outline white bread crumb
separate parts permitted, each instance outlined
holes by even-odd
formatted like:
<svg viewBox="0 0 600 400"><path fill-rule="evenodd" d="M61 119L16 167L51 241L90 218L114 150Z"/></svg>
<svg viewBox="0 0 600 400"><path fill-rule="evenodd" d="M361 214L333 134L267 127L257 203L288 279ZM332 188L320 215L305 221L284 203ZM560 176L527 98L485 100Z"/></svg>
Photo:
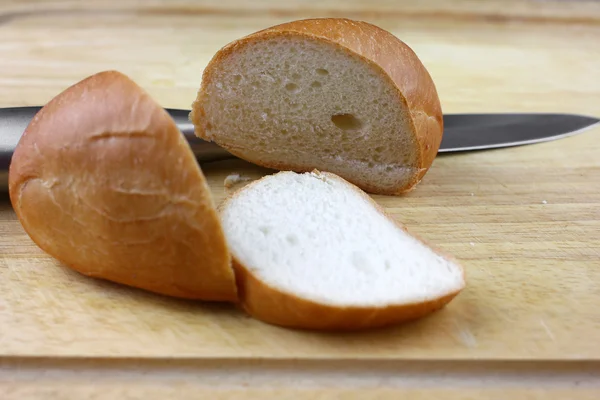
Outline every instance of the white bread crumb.
<svg viewBox="0 0 600 400"><path fill-rule="evenodd" d="M464 284L460 266L446 259L407 233L388 217L384 215L357 190L336 175L314 172L308 173L283 172L268 176L254 183L251 188L239 191L223 210L222 219L225 234L234 257L258 279L283 292L323 304L345 307L351 306L378 307L394 304L412 304L444 296L459 290Z"/></svg>
<svg viewBox="0 0 600 400"><path fill-rule="evenodd" d="M230 188L237 184L241 182L245 182L250 180L250 178L241 176L239 173L234 173L227 176L224 181L224 187L229 188Z"/></svg>

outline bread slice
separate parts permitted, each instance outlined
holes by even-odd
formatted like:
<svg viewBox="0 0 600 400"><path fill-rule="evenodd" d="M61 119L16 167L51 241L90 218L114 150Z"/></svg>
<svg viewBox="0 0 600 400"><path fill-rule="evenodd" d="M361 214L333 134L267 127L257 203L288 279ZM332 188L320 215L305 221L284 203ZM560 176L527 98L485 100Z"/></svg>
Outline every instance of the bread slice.
<svg viewBox="0 0 600 400"><path fill-rule="evenodd" d="M220 206L222 224L232 253L241 305L253 317L272 324L303 329L351 330L385 326L421 317L442 307L454 298L465 286L464 270L457 262L441 254L410 234L389 216L367 195L355 186L332 173L297 173L287 171L264 177L242 188Z"/></svg>
<svg viewBox="0 0 600 400"><path fill-rule="evenodd" d="M302 172L317 169L334 173L369 192L393 195L412 190L432 165L442 139L443 123L441 106L432 78L415 53L405 44L389 32L368 23L338 18L323 18L296 21L275 26L234 41L217 52L204 71L201 86L190 115L197 136L216 143L238 157L269 168Z"/></svg>
<svg viewBox="0 0 600 400"><path fill-rule="evenodd" d="M66 89L39 111L25 131L13 155L9 172L9 188L12 204L24 229L39 247L69 267L84 274L172 296L209 300L235 301L237 297L234 275L218 214L205 179L188 144L166 111L128 77L116 71L107 71L93 75Z"/></svg>

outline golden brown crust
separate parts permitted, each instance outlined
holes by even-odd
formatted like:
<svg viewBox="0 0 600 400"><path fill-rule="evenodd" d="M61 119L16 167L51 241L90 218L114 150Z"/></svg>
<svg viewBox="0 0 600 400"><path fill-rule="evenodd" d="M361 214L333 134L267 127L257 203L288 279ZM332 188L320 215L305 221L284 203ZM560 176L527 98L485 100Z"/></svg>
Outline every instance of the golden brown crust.
<svg viewBox="0 0 600 400"><path fill-rule="evenodd" d="M200 138L209 139L204 130L205 112L202 99L207 95L204 90L213 78L213 72L227 56L243 46L275 36L294 35L301 35L329 42L355 54L374 67L380 69L384 78L390 79L392 85L396 87L399 99L409 109L413 129L414 141L419 150L414 168L414 176L405 185L393 189L381 188L376 181L369 185L362 185L361 189L372 193L392 195L410 191L417 185L430 168L437 154L443 135L443 118L441 106L435 85L430 75L412 49L389 32L369 23L342 18L318 18L294 21L274 26L251 34L229 44L217 52L204 71L202 80L203 84L193 105L190 117L196 128L196 133ZM283 169L291 169L298 172L303 172L283 160L278 164L266 162L255 156L250 161L268 168ZM226 144L222 143L231 153L241 158L247 158L245 152L238 149L227 148Z"/></svg>
<svg viewBox="0 0 600 400"><path fill-rule="evenodd" d="M106 71L84 79L58 95L39 111L25 131L14 153L9 172L9 187L11 202L26 232L40 248L69 267L83 274L171 296L209 300L236 301L237 293L229 253L211 194L204 177L187 143L166 111L143 90L126 76L116 71Z"/></svg>
<svg viewBox="0 0 600 400"><path fill-rule="evenodd" d="M442 308L456 296L457 292L425 302L412 304L392 305L381 307L339 307L318 303L289 294L272 287L259 280L246 268L234 259L233 265L236 271L236 275L241 307L250 315L257 319L270 324L299 329L342 331L353 331L379 328L398 324L421 318Z"/></svg>
<svg viewBox="0 0 600 400"><path fill-rule="evenodd" d="M442 252L416 235L409 233L415 238L428 246L437 253L460 267L463 275L463 286L456 291L420 303L404 304L391 304L381 307L341 307L320 303L287 293L267 284L256 277L249 268L233 255L232 260L236 275L240 306L251 316L269 324L300 329L343 331L351 331L385 327L421 318L444 307L464 289L465 273L464 268L452 257ZM313 170L329 179L337 180L347 185L355 191L404 231L408 233L407 228L388 214L385 210L368 195L355 185L334 174ZM264 177L249 184L230 195L218 206L220 213L243 191L249 190Z"/></svg>

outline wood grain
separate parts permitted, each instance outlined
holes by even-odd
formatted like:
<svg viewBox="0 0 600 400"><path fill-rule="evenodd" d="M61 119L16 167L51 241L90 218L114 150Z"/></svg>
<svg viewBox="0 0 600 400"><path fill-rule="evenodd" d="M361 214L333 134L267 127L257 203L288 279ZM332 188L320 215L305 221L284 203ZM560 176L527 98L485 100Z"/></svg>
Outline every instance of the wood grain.
<svg viewBox="0 0 600 400"><path fill-rule="evenodd" d="M396 399L400 398L421 399L537 399L560 398L595 399L598 391L597 371L588 363L510 362L500 363L420 362L389 362L378 360L370 362L350 363L335 361L300 362L287 360L271 361L207 360L201 364L186 360L87 360L67 359L50 361L38 359L0 363L6 372L0 376L0 389L4 389L6 399L26 399L42 395L46 399L79 399L83 398L104 399L125 398L129 399L166 398L193 399L203 396L219 399L280 399L305 398Z"/></svg>
<svg viewBox="0 0 600 400"><path fill-rule="evenodd" d="M457 363L464 363L464 373L443 384L432 378L429 363L418 376L431 384L419 392L406 381L369 381L360 387L348 386L333 375L312 386L304 381L297 389L249 380L246 386L242 373L228 385L218 386L223 399L243 394L250 398L340 397L359 398L492 398L597 398L600 361L600 189L599 128L559 141L508 149L439 156L418 189L403 197L374 196L377 201L413 231L457 257L467 268L468 288L444 310L426 319L392 329L340 335L293 331L269 326L249 318L231 306L180 301L84 277L63 267L40 251L24 233L5 195L0 198L0 383L0 398L172 398L194 398L211 390L207 379L193 383L194 368L207 364L212 374L227 368L215 360L238 363L267 359L274 370L286 365L307 379L326 373L316 365L329 362L355 365L357 369L347 373L359 379L369 372L407 376L422 362L449 362L436 368L451 371ZM436 82L445 112L556 111L600 115L600 2L508 1L405 2L385 1L254 2L192 1L10 1L0 3L0 106L39 105L78 80L103 69L117 69L130 75L166 107L189 108L199 86L202 70L214 52L228 42L250 32L290 19L329 15L354 17L374 22L407 42L420 56ZM255 179L269 172L238 160L202 165L218 202L229 192L222 180L233 171ZM479 372L488 380L481 393L466 378ZM162 364L154 369L147 362L164 359L188 360L186 366ZM511 373L495 380L502 362L510 362ZM169 376L166 380L139 377L150 367L149 377ZM56 371L56 379L39 377L47 370ZM122 368L141 373L121 378ZM375 367L382 359L392 363L387 369ZM294 370L291 359L308 363ZM583 373L590 383L577 389ZM547 367L551 379L535 373ZM99 367L92 360L114 360ZM139 360L127 366L116 360ZM258 375L272 370L253 367ZM84 379L69 370L84 370Z"/></svg>

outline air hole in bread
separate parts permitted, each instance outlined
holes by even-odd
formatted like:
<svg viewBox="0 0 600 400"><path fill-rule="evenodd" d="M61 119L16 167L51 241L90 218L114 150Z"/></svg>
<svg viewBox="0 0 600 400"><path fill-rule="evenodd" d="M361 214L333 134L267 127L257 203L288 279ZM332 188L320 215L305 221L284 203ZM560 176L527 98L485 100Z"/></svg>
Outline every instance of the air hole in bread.
<svg viewBox="0 0 600 400"><path fill-rule="evenodd" d="M292 79L296 79L294 80L300 79L301 75L298 73L293 73L292 75Z"/></svg>
<svg viewBox="0 0 600 400"><path fill-rule="evenodd" d="M242 79L241 75L236 74L236 75L233 76L233 81L235 84L240 83Z"/></svg>
<svg viewBox="0 0 600 400"><path fill-rule="evenodd" d="M319 68L314 71L319 75L324 76L325 76L329 74L329 71L327 69Z"/></svg>
<svg viewBox="0 0 600 400"><path fill-rule="evenodd" d="M286 84L285 87L286 90L293 93L297 93L299 90L299 88L297 84L290 82Z"/></svg>
<svg viewBox="0 0 600 400"><path fill-rule="evenodd" d="M332 115L331 120L339 129L346 130L360 130L363 125L361 121L352 114L335 114L337 115Z"/></svg>
<svg viewBox="0 0 600 400"><path fill-rule="evenodd" d="M351 258L352 264L357 270L364 271L368 271L369 267L368 262L368 260L362 252L354 251L353 250Z"/></svg>
<svg viewBox="0 0 600 400"><path fill-rule="evenodd" d="M310 86L312 87L310 88L319 88L323 85L318 81L313 81L315 82L312 82Z"/></svg>
<svg viewBox="0 0 600 400"><path fill-rule="evenodd" d="M289 244L294 246L298 244L299 242L298 238L296 235L292 234L288 234L286 237L286 240Z"/></svg>

